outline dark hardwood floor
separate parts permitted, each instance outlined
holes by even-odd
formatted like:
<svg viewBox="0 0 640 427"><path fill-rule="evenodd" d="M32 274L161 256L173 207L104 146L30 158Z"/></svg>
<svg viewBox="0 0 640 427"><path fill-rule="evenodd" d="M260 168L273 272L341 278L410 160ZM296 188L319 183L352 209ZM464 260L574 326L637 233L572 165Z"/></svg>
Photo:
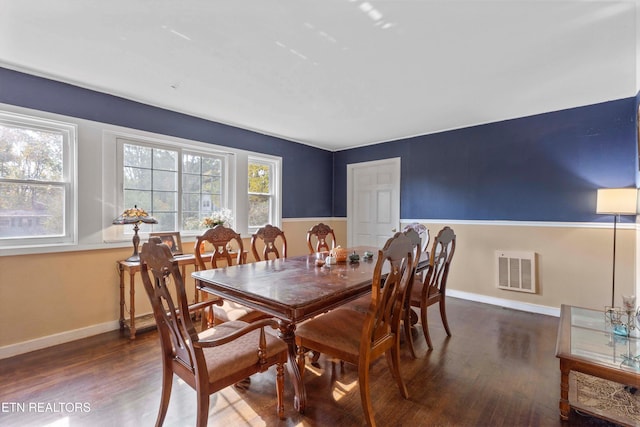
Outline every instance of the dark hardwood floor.
<svg viewBox="0 0 640 427"><path fill-rule="evenodd" d="M453 337L446 338L436 307L431 307L429 316L434 350L428 353L421 331L414 330L419 359L412 360L405 348L402 357L402 372L411 395L409 401L402 398L382 357L372 368L372 397L379 426L517 426L610 425L604 422L572 413L568 423L560 422L558 406L560 387L559 362L554 356L558 318L512 310L448 297L448 315ZM0 426L136 426L154 426L159 403L161 382L159 348L155 331L140 334L134 342L116 331L0 361ZM273 425L286 426L358 426L364 424L355 368L321 356L319 368L309 367L304 376L308 397L308 411L302 416L293 409L293 387L286 377L285 420L279 420L275 413L275 372L271 370L253 377L249 389L243 392L231 387L211 396L209 426ZM191 426L195 424L195 393L189 386L174 378L174 386L165 426Z"/></svg>

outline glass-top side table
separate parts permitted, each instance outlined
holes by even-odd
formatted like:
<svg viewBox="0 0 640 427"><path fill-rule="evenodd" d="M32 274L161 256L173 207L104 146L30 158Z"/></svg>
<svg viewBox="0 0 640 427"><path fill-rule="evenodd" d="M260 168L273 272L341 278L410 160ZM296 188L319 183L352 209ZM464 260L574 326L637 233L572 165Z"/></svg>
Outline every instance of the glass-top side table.
<svg viewBox="0 0 640 427"><path fill-rule="evenodd" d="M561 419L568 419L570 408L580 409L578 403L569 400L569 372L575 371L627 385L640 386L640 344L637 336L621 336L614 333L612 325L608 322L604 311L593 310L565 305L562 305L556 348L556 356L560 359L561 381L561 396L559 404Z"/></svg>
<svg viewBox="0 0 640 427"><path fill-rule="evenodd" d="M577 307L570 307L571 313L571 345L570 350L571 354L598 361L605 364L622 369L626 369L640 373L640 341L634 333L630 337L613 333L613 326L608 322L604 311L591 310Z"/></svg>

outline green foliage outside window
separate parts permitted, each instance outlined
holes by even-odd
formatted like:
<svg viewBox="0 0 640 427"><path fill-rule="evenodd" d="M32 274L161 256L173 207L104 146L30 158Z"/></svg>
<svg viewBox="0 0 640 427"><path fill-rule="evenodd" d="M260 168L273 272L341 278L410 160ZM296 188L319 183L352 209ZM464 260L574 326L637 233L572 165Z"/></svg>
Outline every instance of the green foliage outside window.
<svg viewBox="0 0 640 427"><path fill-rule="evenodd" d="M249 207L249 227L260 227L271 222L270 217L271 210L272 190L272 169L269 164L250 162L248 166Z"/></svg>
<svg viewBox="0 0 640 427"><path fill-rule="evenodd" d="M64 177L64 136L60 133L0 124L0 199L0 238L5 237L58 236L64 234L65 184Z"/></svg>

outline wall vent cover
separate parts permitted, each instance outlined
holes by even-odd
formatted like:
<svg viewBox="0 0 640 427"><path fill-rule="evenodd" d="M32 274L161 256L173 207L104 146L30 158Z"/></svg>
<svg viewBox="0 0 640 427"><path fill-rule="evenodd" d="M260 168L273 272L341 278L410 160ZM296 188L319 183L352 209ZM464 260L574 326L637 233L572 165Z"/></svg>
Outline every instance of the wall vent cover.
<svg viewBox="0 0 640 427"><path fill-rule="evenodd" d="M532 293L536 293L536 259L535 252L519 251L496 251L496 259L497 287L501 289Z"/></svg>

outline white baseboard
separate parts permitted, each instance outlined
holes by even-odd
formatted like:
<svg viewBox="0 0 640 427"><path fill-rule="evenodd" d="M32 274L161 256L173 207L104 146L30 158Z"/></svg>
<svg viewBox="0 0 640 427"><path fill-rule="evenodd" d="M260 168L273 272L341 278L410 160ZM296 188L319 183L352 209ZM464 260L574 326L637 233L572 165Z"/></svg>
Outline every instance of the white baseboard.
<svg viewBox="0 0 640 427"><path fill-rule="evenodd" d="M534 313L558 317L560 316L560 309L558 308L520 302L507 299L498 298L461 291L457 291L453 289L447 289L446 292L447 296L478 302L484 303L517 310Z"/></svg>
<svg viewBox="0 0 640 427"><path fill-rule="evenodd" d="M64 332L14 344L0 347L0 360L14 356L68 342L119 329L119 321L111 321L105 323L94 325L87 327Z"/></svg>

